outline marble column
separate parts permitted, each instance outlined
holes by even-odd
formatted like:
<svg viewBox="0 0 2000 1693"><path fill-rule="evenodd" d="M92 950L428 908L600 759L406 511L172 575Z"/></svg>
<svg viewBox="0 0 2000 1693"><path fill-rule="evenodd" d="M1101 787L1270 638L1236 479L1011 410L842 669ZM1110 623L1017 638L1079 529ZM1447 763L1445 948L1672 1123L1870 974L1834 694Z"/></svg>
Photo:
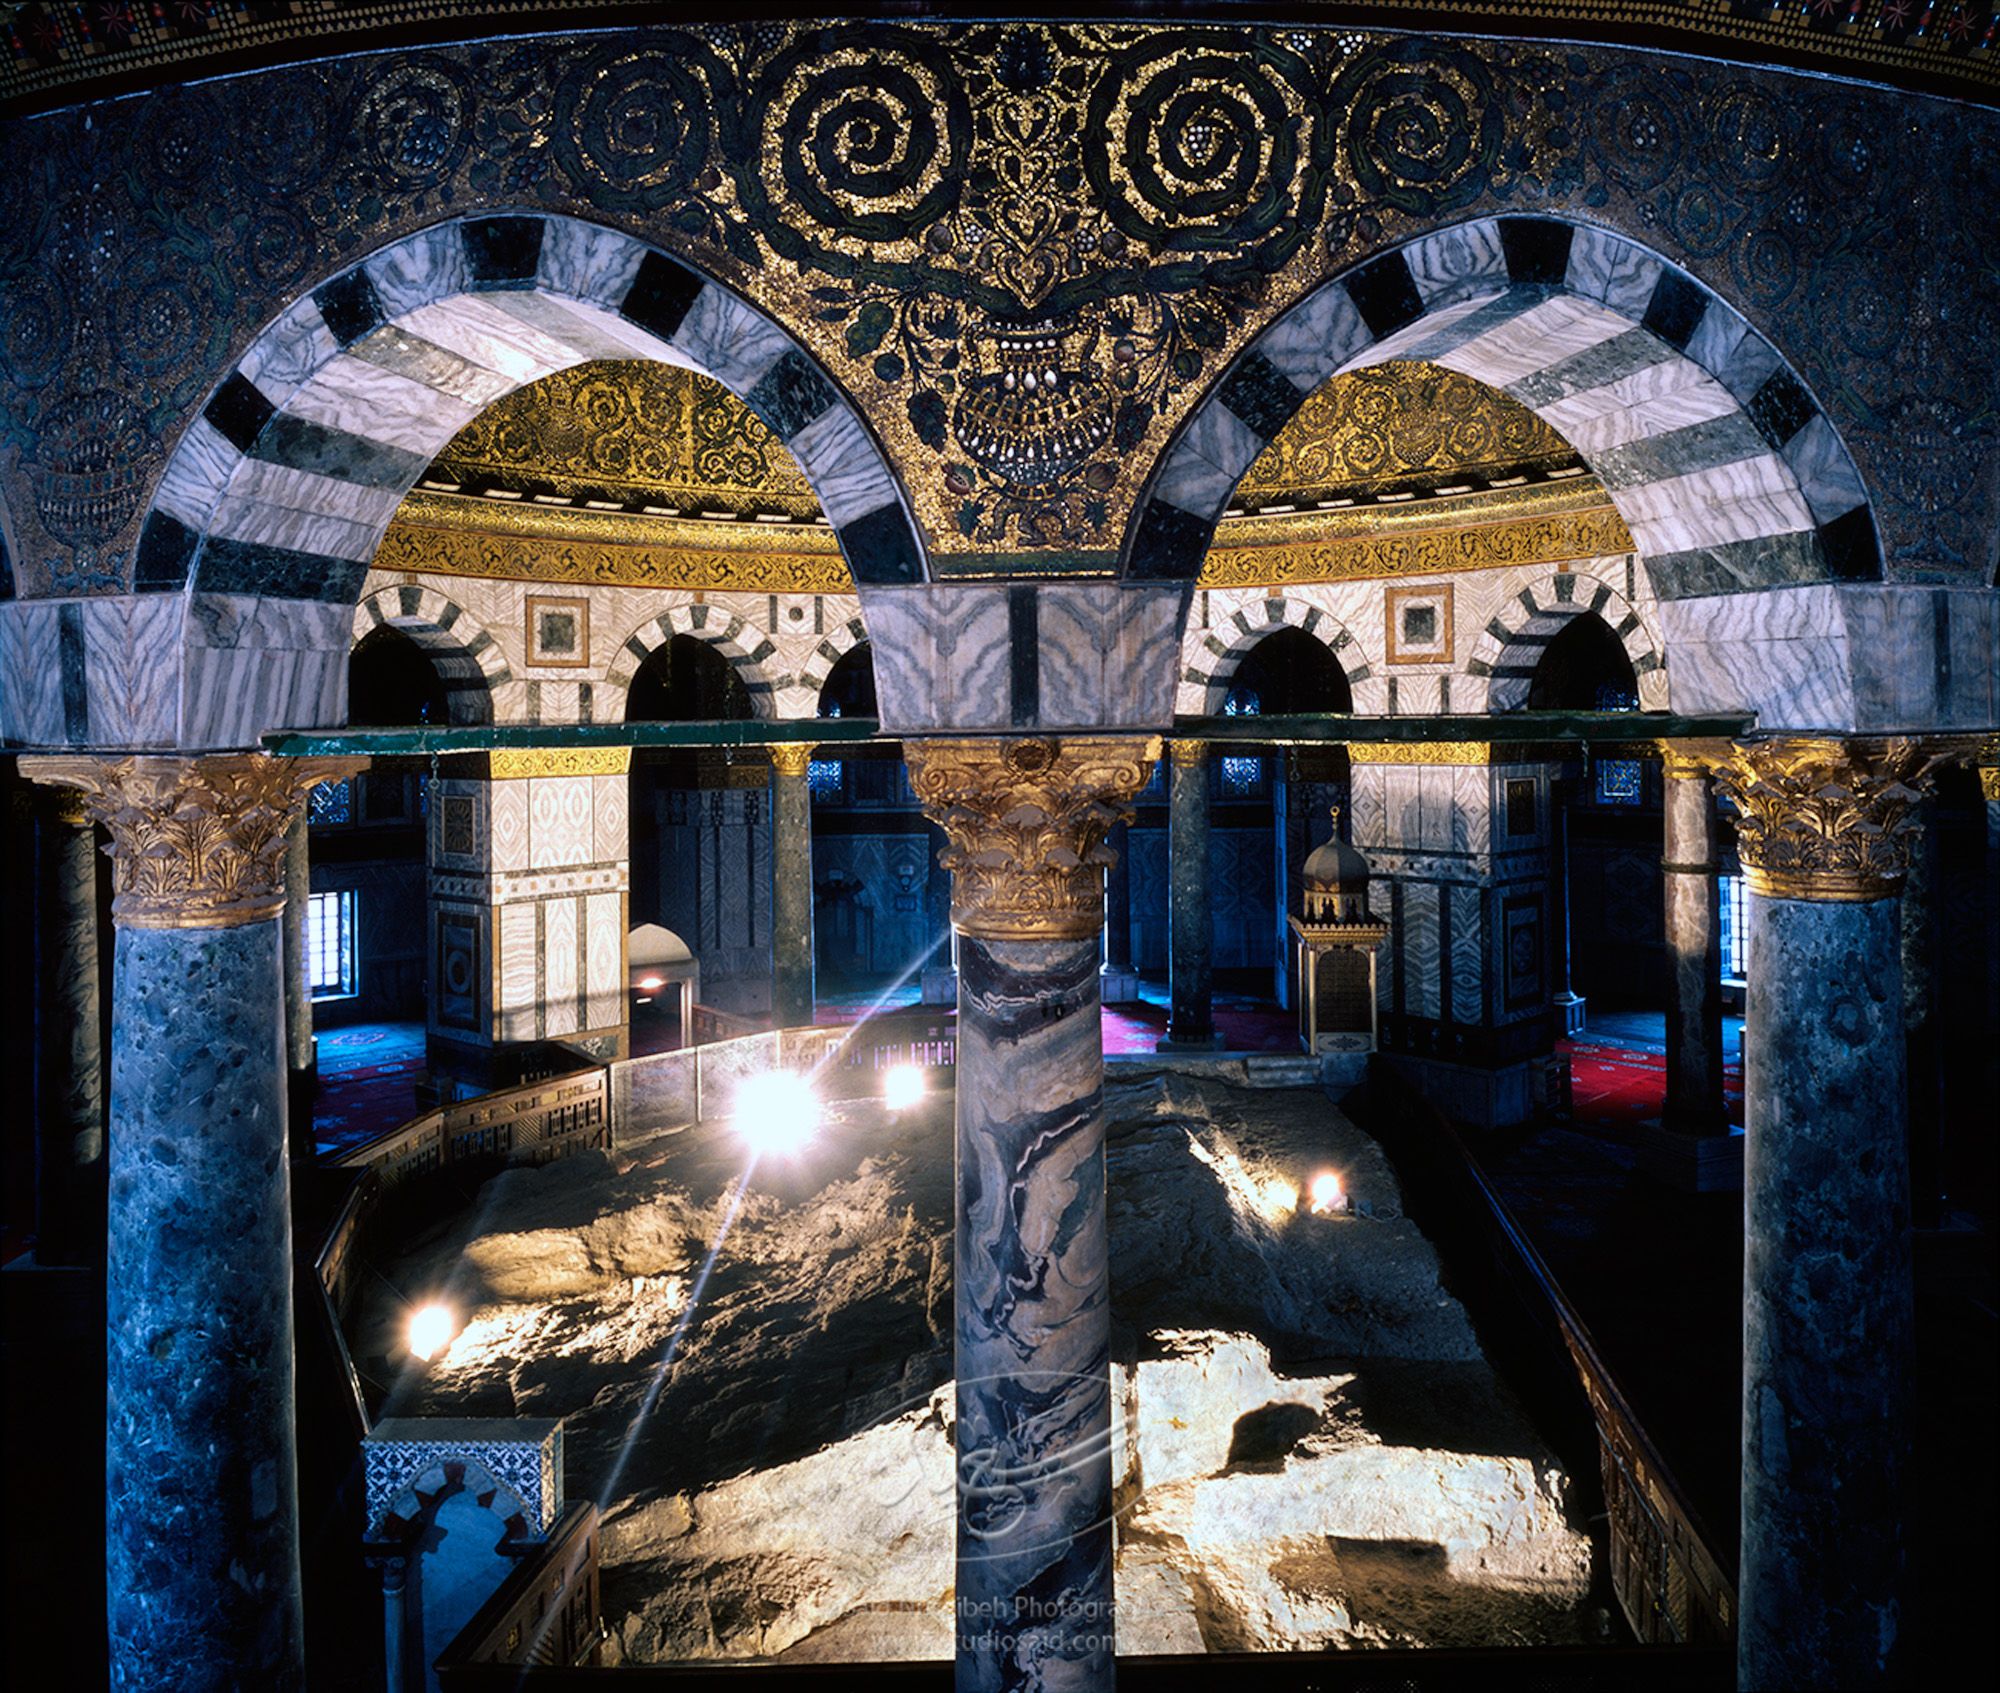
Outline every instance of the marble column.
<svg viewBox="0 0 2000 1693"><path fill-rule="evenodd" d="M1704 764L1665 749L1663 851L1664 923L1672 976L1666 1023L1666 1127L1690 1136L1725 1134L1720 967L1720 912L1717 875L1717 832L1712 780Z"/></svg>
<svg viewBox="0 0 2000 1693"><path fill-rule="evenodd" d="M288 1091L288 1120L292 1157L314 1157L313 1103L317 1093L316 1054L307 941L310 893L309 825L303 810L288 830L285 863L285 909L283 918L284 990Z"/></svg>
<svg viewBox="0 0 2000 1693"><path fill-rule="evenodd" d="M1107 835L1107 845L1114 859L1105 871L1106 913L1102 993L1106 1004L1128 1003L1138 1000L1138 976L1132 960L1131 933L1131 897L1129 863L1129 825L1120 822Z"/></svg>
<svg viewBox="0 0 2000 1693"><path fill-rule="evenodd" d="M1114 1673L1110 1336L1099 984L1105 834L1149 778L1159 743L1139 738L1081 737L1064 739L910 741L905 748L919 802L947 834L959 957L955 1273L957 1450L956 1685L964 1693L1017 1689L1111 1688Z"/></svg>
<svg viewBox="0 0 2000 1693"><path fill-rule="evenodd" d="M1169 743L1171 766L1169 804L1169 942L1170 1006L1168 1034L1160 1044L1162 1050L1210 1050L1218 1045L1212 1014L1212 917L1208 887L1209 857L1209 747L1201 741L1175 740Z"/></svg>
<svg viewBox="0 0 2000 1693"><path fill-rule="evenodd" d="M304 1676L293 1404L293 1321L282 953L286 834L312 783L358 769L358 761L289 761L245 753L188 758L24 758L25 773L82 790L87 811L113 834L116 932L110 1110L106 1564L112 1685L139 1689L301 1688Z"/></svg>
<svg viewBox="0 0 2000 1693"><path fill-rule="evenodd" d="M1916 789L1928 757L1912 741L1789 738L1736 746L1713 766L1737 806L1739 848L1749 892L1750 973L1746 1016L1745 1285L1738 1681L1746 1689L1898 1685L1906 1576L1904 1484L1909 1456L1912 1298L1898 898Z"/></svg>
<svg viewBox="0 0 2000 1693"><path fill-rule="evenodd" d="M1912 1222L1918 1228L1936 1228L1941 1218L1943 1194L1943 1060L1938 1023L1937 886L1939 871L1935 830L1936 804L1928 793L1917 803L1916 826L1909 837L1909 862L1900 904L1900 945L1907 1080Z"/></svg>
<svg viewBox="0 0 2000 1693"><path fill-rule="evenodd" d="M40 805L40 918L38 940L38 1097L36 1257L44 1265L85 1265L102 1257L104 1233L105 1140L96 836L79 792L56 787L46 792Z"/></svg>
<svg viewBox="0 0 2000 1693"><path fill-rule="evenodd" d="M1571 940L1568 782L1553 780L1548 784L1553 843L1553 858L1550 891L1554 936L1553 959L1555 982L1552 998L1554 1036L1563 1039L1583 1032L1586 1018L1586 1001L1574 992L1571 969Z"/></svg>
<svg viewBox="0 0 2000 1693"><path fill-rule="evenodd" d="M811 810L808 769L812 747L803 743L771 746L773 811L772 858L773 894L773 1027L782 1028L811 1025L815 1008Z"/></svg>

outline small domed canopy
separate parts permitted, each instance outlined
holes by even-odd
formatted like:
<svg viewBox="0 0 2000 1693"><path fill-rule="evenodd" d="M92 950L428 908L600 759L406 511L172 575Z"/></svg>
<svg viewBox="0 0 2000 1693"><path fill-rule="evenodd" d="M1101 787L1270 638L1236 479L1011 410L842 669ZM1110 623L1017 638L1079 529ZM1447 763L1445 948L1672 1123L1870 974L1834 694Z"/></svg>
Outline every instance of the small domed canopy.
<svg viewBox="0 0 2000 1693"><path fill-rule="evenodd" d="M1313 923L1354 923L1367 921L1367 888L1371 874L1365 857L1355 848L1338 837L1340 808L1332 808L1333 836L1309 854L1301 873L1305 919Z"/></svg>

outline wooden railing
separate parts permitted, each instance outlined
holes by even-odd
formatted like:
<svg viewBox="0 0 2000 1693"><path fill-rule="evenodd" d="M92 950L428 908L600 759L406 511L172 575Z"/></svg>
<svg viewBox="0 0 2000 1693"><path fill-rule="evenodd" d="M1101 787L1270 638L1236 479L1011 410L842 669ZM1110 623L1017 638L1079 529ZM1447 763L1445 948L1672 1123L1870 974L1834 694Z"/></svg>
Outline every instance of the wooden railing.
<svg viewBox="0 0 2000 1693"><path fill-rule="evenodd" d="M1614 1594L1635 1635L1645 1644L1722 1649L1734 1642L1736 1603L1733 1581L1696 1513L1640 1422L1577 1311L1509 1208L1445 1119L1385 1064L1371 1070L1371 1088L1388 1106L1371 1125L1389 1147L1408 1186L1413 1175L1441 1190L1463 1227L1425 1229L1461 1264L1477 1254L1474 1278L1488 1293L1509 1292L1528 1322L1555 1336L1536 1356L1552 1364L1566 1356L1580 1384L1594 1430L1609 1527L1609 1572ZM1486 1245L1482 1254L1467 1237L1482 1232Z"/></svg>
<svg viewBox="0 0 2000 1693"><path fill-rule="evenodd" d="M595 1665L605 1633L601 1620L598 1514L593 1503L573 1503L555 1525L546 1542L530 1551L440 1655L436 1664L440 1687L448 1691L461 1684L457 1674L470 1666L493 1665L572 1667Z"/></svg>

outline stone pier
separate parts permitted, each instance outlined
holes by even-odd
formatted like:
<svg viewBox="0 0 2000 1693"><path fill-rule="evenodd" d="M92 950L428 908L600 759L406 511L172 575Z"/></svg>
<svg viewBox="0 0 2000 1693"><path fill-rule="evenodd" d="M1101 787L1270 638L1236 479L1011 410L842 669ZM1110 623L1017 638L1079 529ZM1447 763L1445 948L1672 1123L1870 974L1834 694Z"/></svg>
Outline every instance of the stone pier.
<svg viewBox="0 0 2000 1693"><path fill-rule="evenodd" d="M1213 922L1209 896L1209 747L1201 741L1177 740L1168 743L1171 763L1168 831L1170 942L1169 948L1170 1006L1168 1030L1160 1050L1211 1050L1219 1044L1213 1022L1212 1001Z"/></svg>
<svg viewBox="0 0 2000 1693"><path fill-rule="evenodd" d="M24 758L24 773L82 791L86 812L112 830L117 895L110 1112L106 1577L113 1685L146 1689L301 1688L304 1678L293 1401L293 1318L281 917L284 909L286 837L312 783L358 769L356 761L282 761L244 753L195 758Z"/></svg>
<svg viewBox="0 0 2000 1693"><path fill-rule="evenodd" d="M1792 737L1735 747L1714 769L1737 805L1739 849L1749 889L1750 976L1746 1014L1745 1290L1738 1684L1746 1689L1899 1685L1906 1564L1904 1530L1913 1334L1899 898L1924 755L1912 740L1841 741Z"/></svg>
<svg viewBox="0 0 2000 1693"><path fill-rule="evenodd" d="M808 772L812 748L806 744L771 746L773 811L772 856L773 888L773 1027L786 1028L812 1024L815 1011L811 805Z"/></svg>
<svg viewBox="0 0 2000 1693"><path fill-rule="evenodd" d="M1106 1233L1099 957L1106 833L1149 779L1159 743L1139 738L910 741L905 745L917 797L947 835L959 956L955 1275L957 1449L956 1685L964 1693L1036 1688L1110 1689L1114 1676L1108 1246Z"/></svg>

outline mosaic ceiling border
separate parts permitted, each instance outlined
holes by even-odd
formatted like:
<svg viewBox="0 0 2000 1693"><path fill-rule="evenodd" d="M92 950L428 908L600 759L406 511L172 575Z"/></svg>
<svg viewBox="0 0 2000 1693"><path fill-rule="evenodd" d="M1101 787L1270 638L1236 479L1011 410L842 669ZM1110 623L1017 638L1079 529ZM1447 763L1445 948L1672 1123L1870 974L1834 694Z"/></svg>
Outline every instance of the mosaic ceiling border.
<svg viewBox="0 0 2000 1693"><path fill-rule="evenodd" d="M130 580L137 523L167 448L257 326L330 272L410 231L480 207L531 205L630 227L740 289L804 340L877 425L946 574L950 556L1108 559L1157 450L1240 348L1298 295L1395 240L1484 212L1554 210L1621 228L1726 289L1827 400L1873 496L1892 559L1933 580L1988 574L2000 489L2000 377L1962 349L2000 344L2000 282L1989 227L2000 192L2000 128L1992 114L1815 79L1621 51L1309 30L1117 25L755 27L517 41L329 62L43 117L16 128L0 191L0 463L24 593L115 592Z"/></svg>
<svg viewBox="0 0 2000 1693"><path fill-rule="evenodd" d="M6 54L0 60L0 104L91 98L180 76L201 76L289 58L409 44L393 37L459 41L476 31L534 29L584 13L593 26L629 21L646 10L625 0L570 0L562 8L518 0L182 0L84 5L8 1L0 6ZM1702 51L1759 63L1780 52L1801 65L1960 93L2000 89L2000 13L1982 0L1457 0L1445 6L1421 7L1402 0L1309 1L1301 7L1271 7L1274 14L1393 27L1496 27L1529 35L1569 34ZM1132 9L1100 5L1069 14L1117 16Z"/></svg>

